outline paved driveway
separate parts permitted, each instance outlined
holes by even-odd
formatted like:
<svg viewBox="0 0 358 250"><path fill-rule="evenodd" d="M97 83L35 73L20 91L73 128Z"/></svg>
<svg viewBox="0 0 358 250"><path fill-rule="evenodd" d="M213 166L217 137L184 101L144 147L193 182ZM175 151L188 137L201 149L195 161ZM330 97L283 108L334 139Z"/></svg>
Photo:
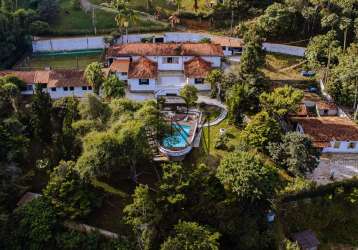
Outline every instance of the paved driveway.
<svg viewBox="0 0 358 250"><path fill-rule="evenodd" d="M320 184L326 184L332 182L336 180L340 180L352 178L354 176L358 176L358 154L322 154L320 160L318 167L313 171L313 173L308 175L308 178L313 180Z"/></svg>

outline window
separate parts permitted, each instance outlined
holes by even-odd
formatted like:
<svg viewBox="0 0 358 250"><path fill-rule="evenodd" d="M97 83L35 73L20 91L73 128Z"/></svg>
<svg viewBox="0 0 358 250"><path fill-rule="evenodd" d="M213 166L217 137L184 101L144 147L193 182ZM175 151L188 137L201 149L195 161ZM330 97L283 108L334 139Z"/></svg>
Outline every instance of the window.
<svg viewBox="0 0 358 250"><path fill-rule="evenodd" d="M33 85L27 85L27 90L32 91L33 89Z"/></svg>
<svg viewBox="0 0 358 250"><path fill-rule="evenodd" d="M63 87L64 92L65 91L68 91L68 87Z"/></svg>
<svg viewBox="0 0 358 250"><path fill-rule="evenodd" d="M337 149L340 148L340 142L339 141L335 141L333 147Z"/></svg>
<svg viewBox="0 0 358 250"><path fill-rule="evenodd" d="M203 84L204 83L204 79L202 78L195 78L194 83L197 84Z"/></svg>
<svg viewBox="0 0 358 250"><path fill-rule="evenodd" d="M52 92L56 92L56 87L52 87L51 90Z"/></svg>
<svg viewBox="0 0 358 250"><path fill-rule="evenodd" d="M74 87L71 86L69 89L71 90L69 91L74 91Z"/></svg>
<svg viewBox="0 0 358 250"><path fill-rule="evenodd" d="M88 90L92 90L92 86L88 86Z"/></svg>
<svg viewBox="0 0 358 250"><path fill-rule="evenodd" d="M149 85L149 79L139 79L139 85Z"/></svg>
<svg viewBox="0 0 358 250"><path fill-rule="evenodd" d="M122 77L123 76L127 76L127 72L121 72Z"/></svg>
<svg viewBox="0 0 358 250"><path fill-rule="evenodd" d="M324 111L324 115L328 115L328 110L326 109L324 109L323 113Z"/></svg>
<svg viewBox="0 0 358 250"><path fill-rule="evenodd" d="M87 86L82 86L82 90L87 90Z"/></svg>
<svg viewBox="0 0 358 250"><path fill-rule="evenodd" d="M166 64L178 64L179 62L179 58L177 57L163 57L163 63Z"/></svg>
<svg viewBox="0 0 358 250"><path fill-rule="evenodd" d="M348 149L354 149L356 147L356 143L354 142L349 142L348 145Z"/></svg>

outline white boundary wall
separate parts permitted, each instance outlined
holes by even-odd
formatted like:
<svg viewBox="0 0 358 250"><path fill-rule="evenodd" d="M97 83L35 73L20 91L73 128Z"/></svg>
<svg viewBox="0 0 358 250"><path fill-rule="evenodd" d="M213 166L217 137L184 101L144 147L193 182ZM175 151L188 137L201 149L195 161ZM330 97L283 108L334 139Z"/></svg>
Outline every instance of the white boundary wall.
<svg viewBox="0 0 358 250"><path fill-rule="evenodd" d="M34 41L32 42L33 52L40 52L63 51L79 50L94 49L101 49L105 48L105 44L103 40L104 36L98 36L94 37L88 37L66 38L53 38ZM163 38L165 42L197 42L204 38L209 38L215 36L207 33L174 32L167 32L165 33L159 33L137 34L129 34L128 37L125 35L117 40L117 43L130 43L141 42L141 38ZM303 57L305 52L305 48L301 47L279 44L263 43L263 48L268 52L278 53L296 56Z"/></svg>
<svg viewBox="0 0 358 250"><path fill-rule="evenodd" d="M93 49L104 49L105 45L103 38L103 36L97 36L95 37L88 37L66 38L55 38L33 41L32 44L33 52L43 52L64 51L82 50Z"/></svg>

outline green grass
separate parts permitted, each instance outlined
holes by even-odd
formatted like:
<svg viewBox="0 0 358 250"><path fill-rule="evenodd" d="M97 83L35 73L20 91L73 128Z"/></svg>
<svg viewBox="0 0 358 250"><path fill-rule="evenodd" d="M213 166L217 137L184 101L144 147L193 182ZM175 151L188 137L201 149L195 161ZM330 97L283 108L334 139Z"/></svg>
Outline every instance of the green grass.
<svg viewBox="0 0 358 250"><path fill-rule="evenodd" d="M58 32L68 32L71 30L85 30L90 34L94 32L92 20L92 13L85 13L82 9L74 10L71 6L71 0L60 0L60 13L55 23L53 23L51 27ZM105 12L100 10L96 10L95 13L96 21L96 25L97 29L108 29L115 28L116 24L114 20L114 14Z"/></svg>
<svg viewBox="0 0 358 250"><path fill-rule="evenodd" d="M103 189L106 192L112 194L117 195L122 198L126 198L127 196L128 195L124 192L118 189L111 186L104 182L102 182L94 178L94 179L91 180L92 185L97 188Z"/></svg>
<svg viewBox="0 0 358 250"><path fill-rule="evenodd" d="M215 149L215 141L219 138L220 134L220 129L224 128L229 138L228 144L235 147L239 143L239 139L240 129L234 126L229 124L228 119L226 119L219 124L215 126L211 126L210 128L204 128L203 133L201 140L201 146L199 149L195 149L189 156L185 161L185 164L190 165L194 165L204 163L213 168L217 167L219 163L222 158L230 153L228 150Z"/></svg>
<svg viewBox="0 0 358 250"><path fill-rule="evenodd" d="M280 54L268 53L266 56L266 62L265 66L262 70L262 71L266 77L272 80L307 80L307 78L300 75L300 67L293 69L281 70L298 64L302 61L302 58L294 56L284 55Z"/></svg>
<svg viewBox="0 0 358 250"><path fill-rule="evenodd" d="M87 65L93 62L100 61L101 59L101 53L96 54L87 55L73 56L50 56L44 55L34 56L28 59L23 60L23 61L15 66L15 68L43 69L47 67L51 67L53 69L85 69Z"/></svg>

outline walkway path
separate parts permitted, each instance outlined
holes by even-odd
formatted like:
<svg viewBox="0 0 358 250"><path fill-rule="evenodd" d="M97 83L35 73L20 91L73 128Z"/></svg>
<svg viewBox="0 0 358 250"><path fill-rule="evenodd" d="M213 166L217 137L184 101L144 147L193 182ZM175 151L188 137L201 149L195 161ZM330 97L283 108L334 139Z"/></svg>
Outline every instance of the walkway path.
<svg viewBox="0 0 358 250"><path fill-rule="evenodd" d="M214 120L209 123L206 123L201 126L202 127L214 126L222 122L226 117L228 112L227 109L226 105L216 99L211 98L207 96L201 95L199 95L198 98L198 103L204 103L208 105L211 105L216 106L221 108L221 112L219 116Z"/></svg>

